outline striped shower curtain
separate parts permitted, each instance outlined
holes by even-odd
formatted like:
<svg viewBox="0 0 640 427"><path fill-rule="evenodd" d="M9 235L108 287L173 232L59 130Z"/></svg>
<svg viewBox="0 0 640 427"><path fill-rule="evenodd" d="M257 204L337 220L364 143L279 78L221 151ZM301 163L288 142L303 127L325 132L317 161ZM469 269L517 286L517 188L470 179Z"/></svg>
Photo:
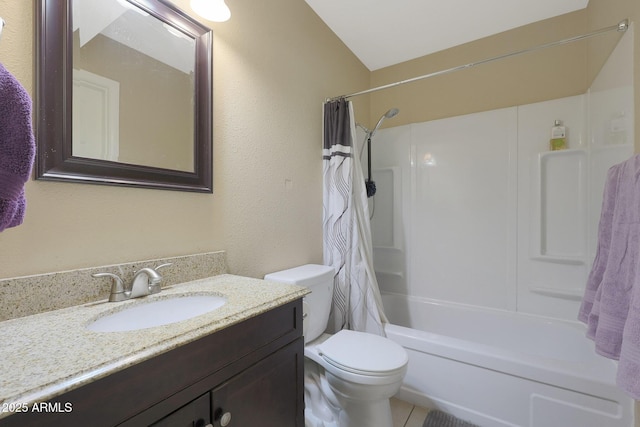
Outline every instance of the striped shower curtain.
<svg viewBox="0 0 640 427"><path fill-rule="evenodd" d="M343 99L324 103L323 156L323 176L324 180L323 197L323 248L324 264L335 267L333 304L329 324L330 333L346 328L385 336L383 324L388 321L384 314L379 290L373 267L373 256L369 212L362 168L357 154L355 126L352 103Z"/></svg>

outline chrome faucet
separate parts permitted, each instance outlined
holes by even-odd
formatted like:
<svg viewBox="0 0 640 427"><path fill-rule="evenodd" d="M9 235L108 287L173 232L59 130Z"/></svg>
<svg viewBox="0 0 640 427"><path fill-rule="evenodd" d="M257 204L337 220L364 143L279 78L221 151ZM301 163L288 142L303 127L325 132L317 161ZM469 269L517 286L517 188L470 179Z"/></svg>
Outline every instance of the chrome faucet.
<svg viewBox="0 0 640 427"><path fill-rule="evenodd" d="M123 281L118 275L106 272L93 274L92 277L98 278L101 277L110 277L114 279L109 298L109 302L117 302L161 292L161 287L160 283L163 277L156 270L172 265L170 263L165 263L154 268L146 267L139 270L134 274L134 278L129 286L125 286Z"/></svg>

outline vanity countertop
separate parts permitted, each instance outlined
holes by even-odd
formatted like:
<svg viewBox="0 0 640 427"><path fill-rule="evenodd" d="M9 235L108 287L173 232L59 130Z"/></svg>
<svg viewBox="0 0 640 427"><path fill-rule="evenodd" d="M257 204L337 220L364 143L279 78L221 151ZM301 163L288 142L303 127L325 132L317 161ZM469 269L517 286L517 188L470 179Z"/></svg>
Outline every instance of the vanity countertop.
<svg viewBox="0 0 640 427"><path fill-rule="evenodd" d="M10 415L13 408L44 401L180 346L304 296L309 290L297 286L225 274L164 288L160 293L144 298L114 303L102 301L0 322L0 418ZM145 299L165 298L172 294L199 294L212 293L227 297L227 303L216 310L181 322L129 332L94 332L86 328L87 324L99 317L121 309L128 305L143 303Z"/></svg>

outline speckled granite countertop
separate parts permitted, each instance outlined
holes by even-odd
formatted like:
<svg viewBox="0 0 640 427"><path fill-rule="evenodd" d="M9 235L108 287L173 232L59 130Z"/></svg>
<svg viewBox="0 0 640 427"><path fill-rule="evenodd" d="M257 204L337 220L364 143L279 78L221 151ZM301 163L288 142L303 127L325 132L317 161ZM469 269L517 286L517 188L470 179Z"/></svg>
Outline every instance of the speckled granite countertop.
<svg viewBox="0 0 640 427"><path fill-rule="evenodd" d="M10 415L7 411L16 404L29 404L41 402L165 352L304 296L309 291L302 287L225 274L167 287L158 294L142 298L116 303L102 301L0 322L0 418ZM208 293L227 297L227 303L218 310L177 323L129 332L94 332L87 329L86 325L95 319L133 304L140 304L151 299L164 298L177 294L204 294Z"/></svg>

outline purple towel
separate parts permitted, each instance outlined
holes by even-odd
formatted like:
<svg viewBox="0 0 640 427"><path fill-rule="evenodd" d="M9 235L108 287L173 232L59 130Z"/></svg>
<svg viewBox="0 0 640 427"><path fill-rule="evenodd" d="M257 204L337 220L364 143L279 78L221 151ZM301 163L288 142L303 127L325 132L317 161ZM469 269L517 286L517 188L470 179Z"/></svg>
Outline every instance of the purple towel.
<svg viewBox="0 0 640 427"><path fill-rule="evenodd" d="M587 324L587 336L594 340L597 353L609 358L618 360L617 385L636 399L640 399L640 222L640 156L635 156L630 159L609 169L605 186L601 216L599 225L597 253L588 280L578 319Z"/></svg>
<svg viewBox="0 0 640 427"><path fill-rule="evenodd" d="M27 92L17 80L0 63L0 232L7 228L19 225L23 222L26 204L24 192L24 186L30 176L35 154L35 147L31 117L31 100Z"/></svg>

